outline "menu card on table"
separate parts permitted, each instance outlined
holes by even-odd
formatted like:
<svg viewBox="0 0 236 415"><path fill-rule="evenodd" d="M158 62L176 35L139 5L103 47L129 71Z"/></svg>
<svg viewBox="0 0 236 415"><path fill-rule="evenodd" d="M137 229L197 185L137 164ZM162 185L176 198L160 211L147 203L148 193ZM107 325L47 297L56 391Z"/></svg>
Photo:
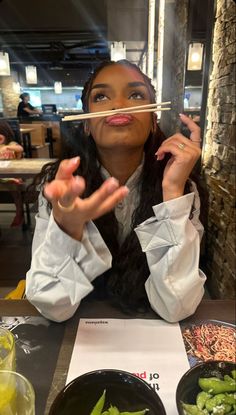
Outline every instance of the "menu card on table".
<svg viewBox="0 0 236 415"><path fill-rule="evenodd" d="M189 368L189 364L185 349L179 324L170 324L161 320L133 319L81 319L79 324L67 378L67 383L84 373L98 369L118 369L130 372L138 376L148 382L156 391L162 400L168 415L176 415L177 411L175 401L175 395L177 384L181 377Z"/></svg>

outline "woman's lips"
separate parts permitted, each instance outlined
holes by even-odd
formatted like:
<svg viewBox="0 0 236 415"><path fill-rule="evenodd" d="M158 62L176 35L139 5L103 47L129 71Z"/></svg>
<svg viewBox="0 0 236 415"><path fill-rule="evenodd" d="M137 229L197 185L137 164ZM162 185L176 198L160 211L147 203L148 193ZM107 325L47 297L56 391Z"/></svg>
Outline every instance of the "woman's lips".
<svg viewBox="0 0 236 415"><path fill-rule="evenodd" d="M106 117L106 123L110 126L124 126L129 124L132 122L133 118L131 115L125 114L117 114L115 115L114 115Z"/></svg>

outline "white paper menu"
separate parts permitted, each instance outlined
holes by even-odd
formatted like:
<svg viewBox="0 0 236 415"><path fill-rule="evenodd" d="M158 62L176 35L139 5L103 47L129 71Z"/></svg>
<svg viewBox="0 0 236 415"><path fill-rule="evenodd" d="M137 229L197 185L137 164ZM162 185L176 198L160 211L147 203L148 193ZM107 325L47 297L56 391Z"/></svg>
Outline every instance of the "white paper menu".
<svg viewBox="0 0 236 415"><path fill-rule="evenodd" d="M80 319L79 325L73 351L68 373L67 382L68 383L78 376L87 372L98 369L118 369L127 371L137 375L152 385L159 395L164 405L168 415L176 415L177 411L175 401L175 393L178 382L183 374L189 369L189 365L183 341L179 324L170 324L161 320L131 319Z"/></svg>

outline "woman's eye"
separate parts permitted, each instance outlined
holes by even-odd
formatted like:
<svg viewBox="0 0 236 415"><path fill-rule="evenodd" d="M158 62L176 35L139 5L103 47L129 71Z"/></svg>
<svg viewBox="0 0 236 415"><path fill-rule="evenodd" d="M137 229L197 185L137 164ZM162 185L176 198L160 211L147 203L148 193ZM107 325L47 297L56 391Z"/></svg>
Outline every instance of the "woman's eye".
<svg viewBox="0 0 236 415"><path fill-rule="evenodd" d="M93 102L98 102L103 101L108 99L106 95L101 93L97 93L93 98Z"/></svg>
<svg viewBox="0 0 236 415"><path fill-rule="evenodd" d="M137 100L146 99L143 93L139 91L138 91L131 93L129 97L131 99Z"/></svg>

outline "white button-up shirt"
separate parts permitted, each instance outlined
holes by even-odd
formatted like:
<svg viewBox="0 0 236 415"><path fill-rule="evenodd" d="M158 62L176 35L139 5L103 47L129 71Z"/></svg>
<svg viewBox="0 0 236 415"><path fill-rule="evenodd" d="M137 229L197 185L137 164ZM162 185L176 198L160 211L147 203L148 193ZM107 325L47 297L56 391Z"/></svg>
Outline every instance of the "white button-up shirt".
<svg viewBox="0 0 236 415"><path fill-rule="evenodd" d="M199 219L200 202L196 186L192 182L192 193L183 196L160 204L153 207L153 216L138 226L135 230L140 242L142 250L146 255L150 273L145 285L146 292L151 306L161 317L170 322L175 322L185 318L194 313L204 294L205 275L199 269L199 261L200 241L203 229ZM81 300L93 290L92 281L111 267L112 257L95 224L91 221L86 224L81 241L77 241L62 231L55 221L52 212L49 216L46 207L47 201L40 194L39 201L39 210L36 216L36 224L32 247L32 258L31 267L27 274L26 283L26 295L28 299L45 317L55 321L62 321L71 317L79 306ZM139 202L137 184L142 168L142 164L125 184L131 189L126 199L115 207L115 215L120 225L119 237L120 243L130 231L131 219L132 214ZM108 177L109 173L102 168L103 177ZM189 218L192 211L191 220Z"/></svg>

